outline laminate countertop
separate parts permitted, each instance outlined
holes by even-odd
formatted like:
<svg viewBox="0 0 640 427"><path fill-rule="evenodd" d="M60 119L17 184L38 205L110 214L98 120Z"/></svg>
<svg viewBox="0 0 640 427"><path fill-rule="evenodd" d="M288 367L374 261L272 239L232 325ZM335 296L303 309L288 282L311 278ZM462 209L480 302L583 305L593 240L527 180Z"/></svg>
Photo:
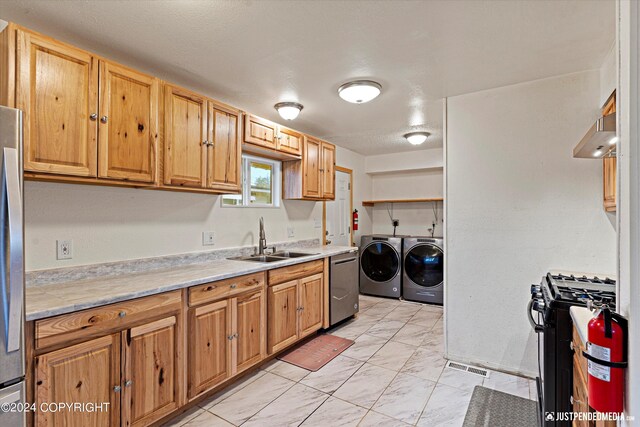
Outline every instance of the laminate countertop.
<svg viewBox="0 0 640 427"><path fill-rule="evenodd" d="M292 248L288 250L306 253L311 255L302 257L267 263L223 259L158 269L144 272L97 277L52 284L45 284L26 287L25 320L30 321L137 298L243 275L311 261L349 252L357 251L357 247L339 246L306 246L302 248Z"/></svg>

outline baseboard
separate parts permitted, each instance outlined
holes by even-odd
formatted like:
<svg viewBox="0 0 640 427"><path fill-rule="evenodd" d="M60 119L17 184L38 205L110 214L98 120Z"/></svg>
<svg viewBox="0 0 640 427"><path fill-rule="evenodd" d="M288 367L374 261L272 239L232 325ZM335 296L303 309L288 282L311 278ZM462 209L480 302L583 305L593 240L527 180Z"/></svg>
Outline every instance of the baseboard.
<svg viewBox="0 0 640 427"><path fill-rule="evenodd" d="M486 361L445 352L445 358L449 360L466 364L486 368L491 370L533 379L535 379L538 375L538 371L520 370L515 370L505 366L498 364Z"/></svg>

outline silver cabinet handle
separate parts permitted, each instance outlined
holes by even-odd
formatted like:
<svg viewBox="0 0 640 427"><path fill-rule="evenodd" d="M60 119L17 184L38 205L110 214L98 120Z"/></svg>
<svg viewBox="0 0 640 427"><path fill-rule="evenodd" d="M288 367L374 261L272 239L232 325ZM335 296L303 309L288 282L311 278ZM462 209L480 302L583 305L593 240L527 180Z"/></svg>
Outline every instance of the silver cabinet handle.
<svg viewBox="0 0 640 427"><path fill-rule="evenodd" d="M237 284L232 284L231 283L230 288L233 289L237 288Z"/></svg>
<svg viewBox="0 0 640 427"><path fill-rule="evenodd" d="M228 336L228 340L231 340L229 341L233 340L234 336L233 334Z"/></svg>
<svg viewBox="0 0 640 427"><path fill-rule="evenodd" d="M121 391L121 386L118 385L113 387L113 391L117 393Z"/></svg>
<svg viewBox="0 0 640 427"><path fill-rule="evenodd" d="M3 151L2 176L2 206L0 210L0 216L2 224L0 234L4 235L8 232L9 246L2 249L2 262L9 263L3 269L8 277L9 287L2 285L4 313L8 313L5 324L6 352L18 351L22 346L21 327L23 314L22 310L24 289L23 282L23 232L22 203L20 183L19 157L17 149L5 147ZM8 228L3 226L8 223ZM5 251L9 251L8 257ZM6 295L8 290L10 294Z"/></svg>
<svg viewBox="0 0 640 427"><path fill-rule="evenodd" d="M125 380L124 386L126 387L130 387L132 384L132 380L127 380L126 382Z"/></svg>
<svg viewBox="0 0 640 427"><path fill-rule="evenodd" d="M118 316L121 318L124 318L126 316L126 312L124 311L120 311L122 312L119 312Z"/></svg>
<svg viewBox="0 0 640 427"><path fill-rule="evenodd" d="M102 116L100 120L102 122L100 123L105 123L105 125L108 121L108 117L105 115L103 116Z"/></svg>
<svg viewBox="0 0 640 427"><path fill-rule="evenodd" d="M572 396L570 396L570 402L573 406L574 403L580 404L584 403L583 402L577 399L576 399Z"/></svg>
<svg viewBox="0 0 640 427"><path fill-rule="evenodd" d="M204 146L208 146L209 144L208 140L204 140L202 144Z"/></svg>
<svg viewBox="0 0 640 427"><path fill-rule="evenodd" d="M97 120L98 115L96 114L98 113L93 113L89 116L90 120L94 121Z"/></svg>

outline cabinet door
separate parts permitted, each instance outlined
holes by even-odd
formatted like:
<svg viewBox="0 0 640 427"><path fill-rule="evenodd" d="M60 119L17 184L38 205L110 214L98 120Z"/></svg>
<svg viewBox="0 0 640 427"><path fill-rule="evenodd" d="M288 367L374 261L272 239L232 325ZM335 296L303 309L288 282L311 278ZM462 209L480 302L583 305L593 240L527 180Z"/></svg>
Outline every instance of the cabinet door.
<svg viewBox="0 0 640 427"><path fill-rule="evenodd" d="M303 197L318 198L322 197L321 180L322 179L320 170L321 160L321 142L313 138L307 136L305 140L302 164L303 174Z"/></svg>
<svg viewBox="0 0 640 427"><path fill-rule="evenodd" d="M314 332L321 328L323 319L323 273L313 275L299 280L299 305L300 309L299 336L301 338Z"/></svg>
<svg viewBox="0 0 640 427"><path fill-rule="evenodd" d="M35 411L35 422L36 426L61 427L81 427L90 426L103 427L116 426L120 424L120 339L118 334L103 337L38 356L35 363L36 403L39 408L42 403L96 403L107 402L109 407L102 411L87 412L76 411Z"/></svg>
<svg viewBox="0 0 640 427"><path fill-rule="evenodd" d="M250 143L273 149L277 149L276 137L277 135L277 125L274 123L252 115L249 114L245 115L244 141Z"/></svg>
<svg viewBox="0 0 640 427"><path fill-rule="evenodd" d="M177 315L169 317L133 328L123 333L125 347L123 376L124 380L123 413L123 424L131 426L147 425L164 416L178 407L179 403L178 389L179 373L179 364L177 358L179 338L178 332Z"/></svg>
<svg viewBox="0 0 640 427"><path fill-rule="evenodd" d="M268 345L270 354L278 351L286 347L296 341L298 337L298 328L297 324L298 318L298 281L296 280L268 287Z"/></svg>
<svg viewBox="0 0 640 427"><path fill-rule="evenodd" d="M296 155L302 155L302 146L304 138L303 134L294 130L284 127L279 127L278 140L278 150L284 152Z"/></svg>
<svg viewBox="0 0 640 427"><path fill-rule="evenodd" d="M325 199L335 199L335 146L331 144L323 142L321 146L322 154L321 156L322 160L321 173L322 171L322 197Z"/></svg>
<svg viewBox="0 0 640 427"><path fill-rule="evenodd" d="M208 147L208 187L235 192L240 192L241 166L240 112L219 106L209 101L209 139L210 143Z"/></svg>
<svg viewBox="0 0 640 427"><path fill-rule="evenodd" d="M24 170L29 171L91 177L96 177L97 169L97 92L98 72L97 61L88 53L37 35L19 30L17 34L17 68L16 107L24 111Z"/></svg>
<svg viewBox="0 0 640 427"><path fill-rule="evenodd" d="M100 117L98 146L99 150L99 177L118 179L151 183L155 181L157 157L158 81L154 78L107 61L100 61Z"/></svg>
<svg viewBox="0 0 640 427"><path fill-rule="evenodd" d="M232 334L231 323L231 311L229 300L224 300L196 308L190 309L189 320L188 344L189 358L188 368L189 376L189 399L227 379L230 375L231 364L230 343L229 338Z"/></svg>
<svg viewBox="0 0 640 427"><path fill-rule="evenodd" d="M265 328L266 320L264 291L261 291L246 295L237 298L234 305L235 309L236 332L237 336L233 343L236 362L233 371L234 374L243 370L261 361L266 355L266 341Z"/></svg>
<svg viewBox="0 0 640 427"><path fill-rule="evenodd" d="M164 116L165 120L164 163L164 183L168 185L203 188L206 184L206 153L207 101L203 96L173 86L165 85L165 97Z"/></svg>
<svg viewBox="0 0 640 427"><path fill-rule="evenodd" d="M617 187L616 189L617 157L608 157L603 159L603 189L604 207L607 212L616 211L616 195Z"/></svg>

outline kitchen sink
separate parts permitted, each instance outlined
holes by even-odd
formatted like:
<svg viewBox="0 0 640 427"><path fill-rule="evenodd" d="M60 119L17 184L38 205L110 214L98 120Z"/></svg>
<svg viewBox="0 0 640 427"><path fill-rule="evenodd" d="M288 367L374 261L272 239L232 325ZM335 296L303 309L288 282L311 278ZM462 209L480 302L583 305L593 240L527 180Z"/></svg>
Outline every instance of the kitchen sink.
<svg viewBox="0 0 640 427"><path fill-rule="evenodd" d="M286 251L280 251L272 254L272 256L274 256L286 258L296 258L313 255L317 255L314 253L305 253Z"/></svg>
<svg viewBox="0 0 640 427"><path fill-rule="evenodd" d="M288 258L284 257L280 257L271 255L254 255L252 256L244 256L229 258L231 260L249 261L254 262L261 262L265 263L282 261Z"/></svg>

